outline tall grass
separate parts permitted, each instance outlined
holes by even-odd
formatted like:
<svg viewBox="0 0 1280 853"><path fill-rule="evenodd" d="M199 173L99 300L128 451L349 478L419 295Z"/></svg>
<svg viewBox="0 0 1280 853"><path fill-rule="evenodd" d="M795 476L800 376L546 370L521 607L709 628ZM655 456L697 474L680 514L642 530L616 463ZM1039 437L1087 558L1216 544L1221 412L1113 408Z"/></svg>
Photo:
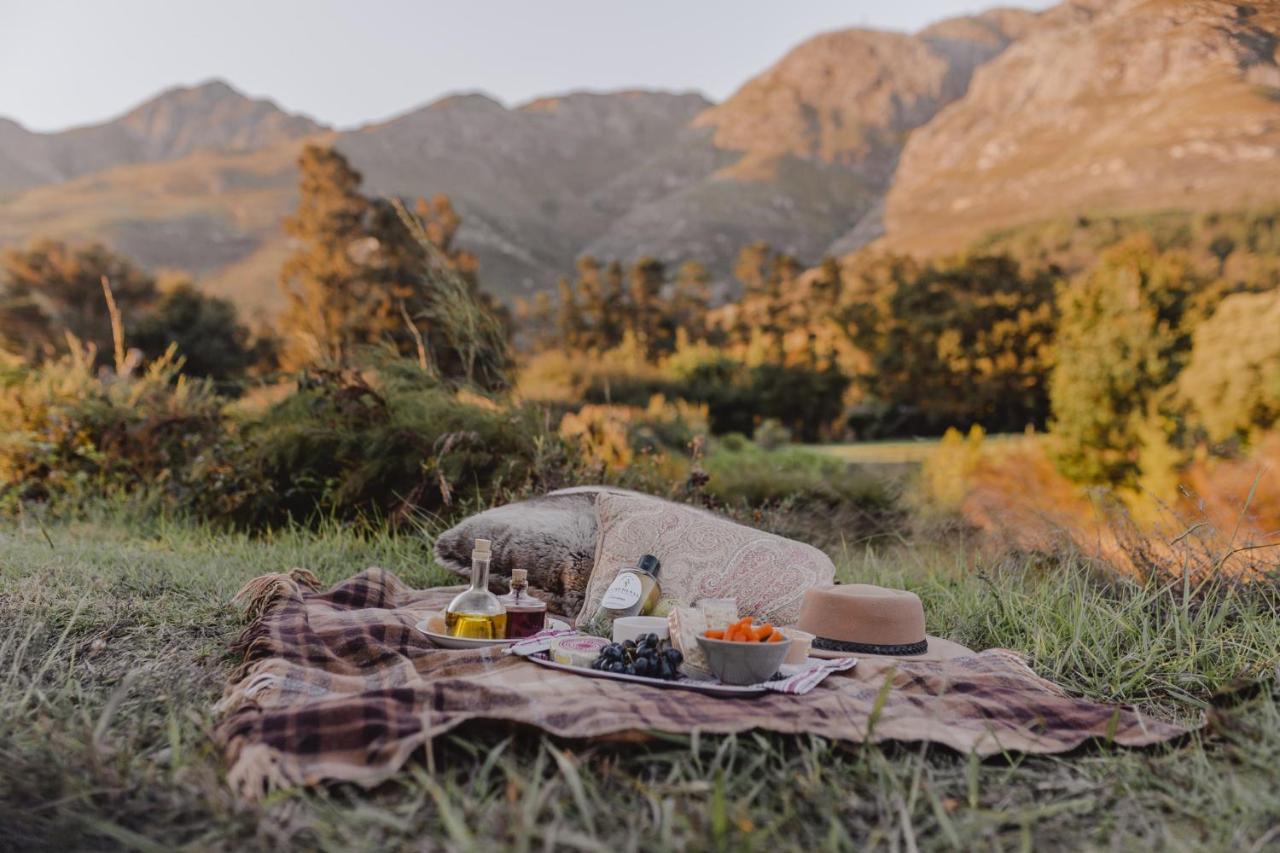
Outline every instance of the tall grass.
<svg viewBox="0 0 1280 853"><path fill-rule="evenodd" d="M456 353L462 364L462 376L468 384L488 388L503 388L507 386L510 367L508 332L494 311L482 302L475 289L453 266L441 250L429 237L420 219L408 210L400 199L393 199L392 204L397 214L426 259L421 274L429 296L424 318L431 324L429 334L438 334L446 348ZM419 357L425 361L427 344L410 317L409 325L419 346Z"/></svg>
<svg viewBox="0 0 1280 853"><path fill-rule="evenodd" d="M1212 725L1184 742L1141 752L1094 748L1059 758L1008 757L987 762L922 745L853 747L820 739L760 735L663 737L641 747L555 742L526 731L473 726L439 740L398 777L372 793L352 788L288 791L259 806L232 799L210 740L211 710L231 663L224 649L240 627L225 602L242 582L257 574L305 565L329 582L373 562L420 586L446 581L424 540L324 525L316 534L288 528L256 538L161 521L127 525L105 512L96 521L48 525L5 523L0 534L0 848L361 849L737 849L1261 849L1275 843L1280 794L1272 783L1280 751L1280 711L1269 674L1280 658L1274 589L1208 585L1189 597L1155 580L1120 579L1080 558L990 560L954 547L916 546L886 550L851 547L838 556L841 578L904 585L922 593L931 631L977 647L993 644L1027 650L1036 670L1083 696L1136 703L1159 716L1190 720L1208 709Z"/></svg>

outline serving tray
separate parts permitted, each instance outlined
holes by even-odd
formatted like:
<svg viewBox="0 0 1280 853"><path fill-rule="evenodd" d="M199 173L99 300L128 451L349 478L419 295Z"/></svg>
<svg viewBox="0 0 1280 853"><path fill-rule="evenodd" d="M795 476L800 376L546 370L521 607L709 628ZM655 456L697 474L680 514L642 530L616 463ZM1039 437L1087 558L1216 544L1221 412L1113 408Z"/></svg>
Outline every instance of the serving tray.
<svg viewBox="0 0 1280 853"><path fill-rule="evenodd" d="M559 663L549 659L544 652L523 656L527 660L547 668L570 672L587 677L602 678L643 684L666 689L676 689L687 690L723 698L744 698L763 695L769 691L765 688L758 686L739 686L727 685L715 680L706 681L684 678L673 680L666 680L623 673L616 673Z"/></svg>

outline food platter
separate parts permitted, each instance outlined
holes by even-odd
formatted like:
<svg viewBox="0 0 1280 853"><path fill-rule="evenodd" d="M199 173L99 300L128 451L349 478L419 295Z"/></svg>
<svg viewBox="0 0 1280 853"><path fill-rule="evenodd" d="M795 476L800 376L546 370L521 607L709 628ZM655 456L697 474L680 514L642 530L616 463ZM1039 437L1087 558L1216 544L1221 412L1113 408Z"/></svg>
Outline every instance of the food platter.
<svg viewBox="0 0 1280 853"><path fill-rule="evenodd" d="M424 634L436 645L442 648L457 650L493 647L505 647L519 641L520 638L498 639L485 639L461 637L456 637L440 632L429 630L429 623L433 617L427 616L416 623L415 627ZM571 627L562 620L552 617L547 620L547 629L567 632Z"/></svg>
<svg viewBox="0 0 1280 853"><path fill-rule="evenodd" d="M525 659L544 667L569 672L588 677L609 679L642 684L665 689L681 689L724 698L743 698L763 695L769 691L765 688L757 685L741 686L727 685L715 680L697 680L685 678L674 680L666 680L642 676L610 672L555 662L546 657L545 652L525 656Z"/></svg>

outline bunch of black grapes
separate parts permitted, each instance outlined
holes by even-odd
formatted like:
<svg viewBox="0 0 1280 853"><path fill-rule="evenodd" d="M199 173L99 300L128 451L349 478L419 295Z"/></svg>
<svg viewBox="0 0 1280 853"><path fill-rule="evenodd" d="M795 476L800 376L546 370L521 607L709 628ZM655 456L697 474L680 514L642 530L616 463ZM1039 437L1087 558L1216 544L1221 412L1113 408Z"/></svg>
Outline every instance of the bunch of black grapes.
<svg viewBox="0 0 1280 853"><path fill-rule="evenodd" d="M621 643L612 643L603 647L597 659L591 664L591 668L602 671L671 680L678 678L678 669L684 660L681 651L663 643L655 633L642 634L635 640L627 640Z"/></svg>

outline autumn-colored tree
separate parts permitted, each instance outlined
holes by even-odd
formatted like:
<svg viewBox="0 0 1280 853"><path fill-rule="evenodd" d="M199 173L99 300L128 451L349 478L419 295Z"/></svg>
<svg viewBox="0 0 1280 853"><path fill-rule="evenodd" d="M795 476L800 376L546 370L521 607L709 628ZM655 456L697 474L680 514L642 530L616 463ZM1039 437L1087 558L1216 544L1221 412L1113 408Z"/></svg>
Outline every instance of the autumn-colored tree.
<svg viewBox="0 0 1280 853"><path fill-rule="evenodd" d="M288 302L280 323L284 334L282 359L286 366L296 367L320 360L339 365L347 362L354 347L375 342L388 328L395 309L394 299L374 286L366 259L377 250L376 239L370 233L369 221L374 208L360 192L361 176L336 150L318 145L307 145L298 159L300 196L297 211L284 221L285 230L298 246L281 268L280 284Z"/></svg>
<svg viewBox="0 0 1280 853"><path fill-rule="evenodd" d="M1058 302L1061 317L1056 342L1056 363L1050 387L1054 431L1058 441L1056 460L1063 473L1080 482L1135 487L1144 473L1141 454L1148 448L1162 453L1176 422L1171 412L1173 384L1190 355L1193 328L1198 317L1190 311L1205 283L1183 253L1159 251L1147 236L1127 239L1106 252L1094 268L1061 290Z"/></svg>
<svg viewBox="0 0 1280 853"><path fill-rule="evenodd" d="M286 220L286 230L300 245L281 270L281 284L289 302L282 322L285 339L282 362L291 367L318 361L341 365L348 363L356 349L376 344L417 360L424 368L446 379L458 378L492 387L505 384L507 364L505 313L477 289L475 257L453 245L461 220L446 197L437 196L430 202L419 200L414 213L396 199L368 199L360 193L361 176L338 151L314 145L306 147L299 159L300 199L297 212Z"/></svg>
<svg viewBox="0 0 1280 853"><path fill-rule="evenodd" d="M688 339L694 341L705 339L708 333L707 314L710 302L710 274L705 265L694 259L683 263L678 269L674 280L670 304L671 323L677 329L682 330Z"/></svg>
<svg viewBox="0 0 1280 853"><path fill-rule="evenodd" d="M574 285L574 302L580 312L581 337L577 344L582 349L605 349L617 342L613 327L617 318L610 317L605 301L604 287L599 263L590 256L582 256L577 263L578 276Z"/></svg>
<svg viewBox="0 0 1280 853"><path fill-rule="evenodd" d="M740 249L733 271L735 277L741 285L744 297L764 294L767 284L769 260L772 255L772 251L767 243L759 240Z"/></svg>
<svg viewBox="0 0 1280 853"><path fill-rule="evenodd" d="M577 304L575 290L569 279L561 277L557 282L558 300L556 315L556 332L561 346L568 351L582 348L585 325Z"/></svg>
<svg viewBox="0 0 1280 853"><path fill-rule="evenodd" d="M649 257L638 259L632 266L629 276L630 311L631 329L646 353L651 356L670 349L674 338L674 332L666 321L664 306L661 299L665 278L665 267L659 260Z"/></svg>
<svg viewBox="0 0 1280 853"><path fill-rule="evenodd" d="M43 240L26 249L8 250L0 261L0 343L7 349L29 359L45 358L67 352L67 332L96 347L100 360L110 360L113 347L111 324L102 282L106 280L128 329L157 299L155 278L99 243L74 249L62 241Z"/></svg>

